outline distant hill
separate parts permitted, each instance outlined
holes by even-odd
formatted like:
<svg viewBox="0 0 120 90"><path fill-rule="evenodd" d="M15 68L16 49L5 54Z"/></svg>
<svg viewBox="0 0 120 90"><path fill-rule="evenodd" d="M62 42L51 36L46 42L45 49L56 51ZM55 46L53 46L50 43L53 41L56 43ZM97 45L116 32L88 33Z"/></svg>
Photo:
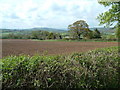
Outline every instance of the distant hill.
<svg viewBox="0 0 120 90"><path fill-rule="evenodd" d="M28 32L41 30L44 31L54 32L59 33L63 33L69 31L66 29L61 29L51 28L45 27L43 28L37 28L23 29L0 29L1 30L3 31L1 32L14 32L21 31ZM111 28L104 28L100 27L102 28L98 27L96 27L94 28L90 28L90 30L95 30L97 28L101 33L107 34L111 34L115 32L115 29Z"/></svg>
<svg viewBox="0 0 120 90"><path fill-rule="evenodd" d="M46 28L36 28L24 29L0 29L1 30L3 31L1 32L10 32L23 31L36 31L40 30L45 31L54 32L58 33L67 32L67 30L60 29L50 28L44 27Z"/></svg>
<svg viewBox="0 0 120 90"><path fill-rule="evenodd" d="M115 33L115 29L113 28L103 28L98 27L94 28L90 28L90 30L95 30L96 28L102 33L107 34L111 34Z"/></svg>
<svg viewBox="0 0 120 90"><path fill-rule="evenodd" d="M29 29L33 31L39 30L52 32L60 32L58 33L62 32L66 32L67 30L60 29L50 28L44 27L46 28L35 28Z"/></svg>

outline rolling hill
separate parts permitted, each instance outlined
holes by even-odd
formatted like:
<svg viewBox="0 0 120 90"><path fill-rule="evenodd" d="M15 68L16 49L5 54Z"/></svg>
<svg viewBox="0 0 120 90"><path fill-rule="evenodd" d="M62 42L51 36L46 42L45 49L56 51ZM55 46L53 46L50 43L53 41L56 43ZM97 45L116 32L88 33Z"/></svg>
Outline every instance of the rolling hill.
<svg viewBox="0 0 120 90"><path fill-rule="evenodd" d="M61 29L51 28L45 27L43 28L37 28L23 29L0 29L1 32L2 30L2 33L19 33L17 32L22 33L28 33L32 31L38 31L39 30L52 32L59 33L67 33L68 30L66 29ZM95 30L96 28L102 33L107 34L111 34L115 32L115 29L111 28L104 28L100 27L102 28L97 27L95 28L90 28L90 30Z"/></svg>

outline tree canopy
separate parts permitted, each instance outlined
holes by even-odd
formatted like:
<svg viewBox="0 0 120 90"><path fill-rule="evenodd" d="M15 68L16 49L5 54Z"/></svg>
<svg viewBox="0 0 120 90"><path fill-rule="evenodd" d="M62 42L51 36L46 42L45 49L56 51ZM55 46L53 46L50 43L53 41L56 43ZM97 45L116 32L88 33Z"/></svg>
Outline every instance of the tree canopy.
<svg viewBox="0 0 120 90"><path fill-rule="evenodd" d="M89 27L87 23L83 20L79 20L75 22L74 23L69 25L68 27L69 31L73 37L73 38L80 39L82 34L83 34L88 31L89 31Z"/></svg>
<svg viewBox="0 0 120 90"><path fill-rule="evenodd" d="M105 24L107 25L105 26L109 26L114 25L112 24L116 22L117 23L117 27L120 21L120 2L98 2L101 4L105 6L105 7L110 6L111 8L107 11L103 13L99 14L100 15L96 18L100 21L100 25Z"/></svg>
<svg viewBox="0 0 120 90"><path fill-rule="evenodd" d="M116 35L118 38L119 41L120 39L120 0L118 0L115 2L116 1L112 2L113 1L109 2L102 2L102 0L100 0L99 3L105 6L105 7L110 6L110 9L107 11L103 13L99 14L100 15L96 18L99 20L100 24L101 25L105 24L107 27L112 26L114 23L115 25L114 26L116 29Z"/></svg>
<svg viewBox="0 0 120 90"><path fill-rule="evenodd" d="M99 14L100 15L96 18L99 20L100 24L101 25L105 24L107 27L112 26L114 24L115 24L114 27L116 28L117 32L118 33L120 33L120 1L116 2L111 2L113 1L109 2L98 2L101 4L105 6L105 7L110 6L110 9L107 11L103 13ZM102 1L103 0L101 0L101 1ZM119 37L120 37L120 36L119 35ZM118 35L118 34L117 34L117 35Z"/></svg>

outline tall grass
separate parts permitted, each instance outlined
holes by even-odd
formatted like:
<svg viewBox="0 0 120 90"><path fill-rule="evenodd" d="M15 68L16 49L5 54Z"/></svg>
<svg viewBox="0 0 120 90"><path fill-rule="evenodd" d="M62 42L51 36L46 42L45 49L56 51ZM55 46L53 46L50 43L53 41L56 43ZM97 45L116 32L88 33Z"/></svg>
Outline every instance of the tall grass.
<svg viewBox="0 0 120 90"><path fill-rule="evenodd" d="M99 88L117 88L119 87L118 68L119 68L118 63L119 58L118 55L118 48L116 47L113 47L109 48L99 49L83 53L75 53L69 56L31 56L33 57L27 56L12 56L6 57L2 59L2 70L3 76L2 81L3 89L12 88L34 88L38 89L47 88L54 88L58 89L62 88L66 89L71 88L82 88L86 89Z"/></svg>

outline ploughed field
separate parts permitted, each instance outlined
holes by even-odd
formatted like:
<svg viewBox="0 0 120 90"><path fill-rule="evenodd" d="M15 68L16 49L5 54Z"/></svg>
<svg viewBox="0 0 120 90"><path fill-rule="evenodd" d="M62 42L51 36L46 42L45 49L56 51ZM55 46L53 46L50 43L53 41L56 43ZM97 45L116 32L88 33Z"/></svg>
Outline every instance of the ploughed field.
<svg viewBox="0 0 120 90"><path fill-rule="evenodd" d="M116 42L71 42L55 41L39 41L25 40L5 39L3 40L2 41L2 57L3 57L11 55L18 55L22 54L29 55L36 55L34 54L43 55L56 55L65 54L67 55L71 53L78 52L84 52L98 48L101 48L113 46L117 46L119 44Z"/></svg>

